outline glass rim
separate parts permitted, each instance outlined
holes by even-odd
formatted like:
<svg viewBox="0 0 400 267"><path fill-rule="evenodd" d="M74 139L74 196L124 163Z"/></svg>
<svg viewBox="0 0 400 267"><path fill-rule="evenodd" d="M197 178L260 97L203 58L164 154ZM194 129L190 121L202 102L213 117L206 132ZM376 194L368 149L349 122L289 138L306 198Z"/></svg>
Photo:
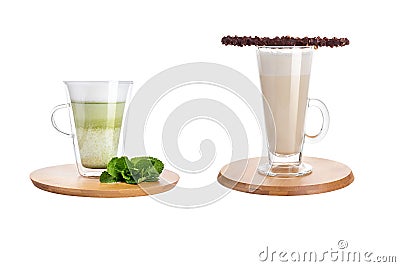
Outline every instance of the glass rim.
<svg viewBox="0 0 400 267"><path fill-rule="evenodd" d="M133 81L122 81L114 80L116 81L111 80L107 81L91 81L85 80L87 81L62 81L67 84L70 83L108 83L113 82L125 84L133 84Z"/></svg>

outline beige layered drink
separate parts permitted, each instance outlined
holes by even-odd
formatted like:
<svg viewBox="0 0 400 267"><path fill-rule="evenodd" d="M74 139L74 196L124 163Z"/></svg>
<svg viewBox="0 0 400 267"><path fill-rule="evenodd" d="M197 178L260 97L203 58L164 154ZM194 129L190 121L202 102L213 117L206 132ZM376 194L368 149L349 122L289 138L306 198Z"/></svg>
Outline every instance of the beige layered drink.
<svg viewBox="0 0 400 267"><path fill-rule="evenodd" d="M312 60L313 47L286 47L259 47L257 51L259 70L262 92L264 99L264 108L266 128L268 140L268 163L259 166L258 170L262 173L271 176L299 176L308 174L312 171L312 167L302 161L302 150L305 138L309 139L312 142L317 142L325 136L329 125L329 115L326 106L320 101L316 99L308 99L308 91ZM323 124L320 131L317 135L311 136L305 135L304 129L307 106L314 106L320 109L323 119Z"/></svg>
<svg viewBox="0 0 400 267"><path fill-rule="evenodd" d="M304 138L304 127L306 110L308 98L308 90L312 59L312 50L306 49L298 49L289 53L285 48L268 50L260 50L258 54L260 77L262 92L265 98L264 108L266 124L268 136L269 151L274 154L285 155L293 155L301 152Z"/></svg>

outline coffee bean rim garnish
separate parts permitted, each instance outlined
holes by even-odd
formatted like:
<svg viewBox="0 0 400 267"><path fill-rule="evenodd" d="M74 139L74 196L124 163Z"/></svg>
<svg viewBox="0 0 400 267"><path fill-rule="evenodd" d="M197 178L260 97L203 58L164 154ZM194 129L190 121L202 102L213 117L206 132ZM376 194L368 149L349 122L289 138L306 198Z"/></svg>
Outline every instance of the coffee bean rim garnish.
<svg viewBox="0 0 400 267"><path fill-rule="evenodd" d="M286 36L269 38L271 37L262 37L254 36L256 37L246 36L231 36L227 35L229 36L224 36L221 40L222 44L227 45L240 46L238 47L249 46L312 46L316 48L319 47L341 47L347 45L350 43L348 38L340 38L332 37L334 38L320 37L302 37L304 38Z"/></svg>

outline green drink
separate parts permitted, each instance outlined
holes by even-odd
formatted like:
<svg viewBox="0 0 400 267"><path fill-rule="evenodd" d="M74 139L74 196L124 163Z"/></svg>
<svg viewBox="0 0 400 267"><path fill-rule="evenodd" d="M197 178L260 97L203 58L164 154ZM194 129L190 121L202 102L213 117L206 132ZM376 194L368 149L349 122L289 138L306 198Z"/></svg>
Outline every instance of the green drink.
<svg viewBox="0 0 400 267"><path fill-rule="evenodd" d="M109 103L83 102L71 102L74 117L76 132L76 140L77 138L79 148L81 163L83 167L94 169L104 169L111 158L117 156L118 147L125 102Z"/></svg>
<svg viewBox="0 0 400 267"><path fill-rule="evenodd" d="M125 104L132 85L132 81L65 81L67 92L68 103L54 106L51 116L51 121L54 128L62 134L72 137L77 169L80 175L86 177L93 177L100 176L102 172L106 170L108 162L119 154L119 145L121 129L124 113ZM55 113L64 108L69 110L71 127L71 132L64 131L58 127L55 118Z"/></svg>

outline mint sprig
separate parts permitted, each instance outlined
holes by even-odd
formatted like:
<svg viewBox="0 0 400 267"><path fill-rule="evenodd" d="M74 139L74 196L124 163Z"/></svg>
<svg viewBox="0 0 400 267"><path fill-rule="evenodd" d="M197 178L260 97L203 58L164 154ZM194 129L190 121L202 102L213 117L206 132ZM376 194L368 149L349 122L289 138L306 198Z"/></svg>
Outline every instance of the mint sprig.
<svg viewBox="0 0 400 267"><path fill-rule="evenodd" d="M100 177L100 183L109 183L124 182L130 184L137 184L143 182L154 182L159 180L159 176L164 168L164 164L159 159L152 157L145 156L141 157L137 157L129 159L128 157L125 156L121 157L115 157L111 159L107 166L107 170L102 173Z"/></svg>

